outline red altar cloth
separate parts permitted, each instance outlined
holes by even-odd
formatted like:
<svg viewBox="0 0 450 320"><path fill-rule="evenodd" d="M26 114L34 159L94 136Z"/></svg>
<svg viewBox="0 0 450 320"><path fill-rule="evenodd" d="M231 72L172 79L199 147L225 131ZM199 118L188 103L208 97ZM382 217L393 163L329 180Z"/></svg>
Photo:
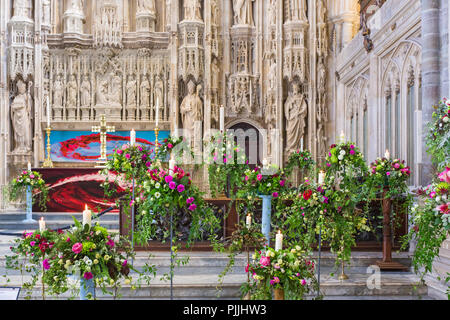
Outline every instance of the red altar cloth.
<svg viewBox="0 0 450 320"><path fill-rule="evenodd" d="M95 212L99 212L112 206L115 205L116 198L120 196L124 193L125 189L123 185L116 187L112 184L110 189L116 188L117 192L117 197L115 198L105 198L103 184L106 180L106 176L101 175L98 168L54 168L42 169L33 169L41 174L49 190L49 196L47 206L47 212L66 212L70 213L83 212L86 203L89 208ZM33 212L39 212L41 211L36 202L33 208ZM109 181L114 181L114 177L109 176Z"/></svg>

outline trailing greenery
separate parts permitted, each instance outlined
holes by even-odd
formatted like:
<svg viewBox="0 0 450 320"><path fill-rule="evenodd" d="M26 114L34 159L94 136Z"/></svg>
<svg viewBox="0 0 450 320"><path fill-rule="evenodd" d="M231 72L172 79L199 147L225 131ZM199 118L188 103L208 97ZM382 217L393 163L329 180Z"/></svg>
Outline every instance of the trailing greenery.
<svg viewBox="0 0 450 320"><path fill-rule="evenodd" d="M30 187L32 194L32 203L35 204L35 198L38 197L39 201L39 206L43 211L47 211L48 193L48 189L45 182L42 177L42 175L38 172L29 170L31 171L24 171L16 178L11 181L9 188L9 196L10 200L15 201L22 195L26 192L27 187Z"/></svg>
<svg viewBox="0 0 450 320"><path fill-rule="evenodd" d="M426 137L427 149L428 154L432 157L432 163L436 165L438 170L443 170L450 162L450 101L444 98L437 106L434 106L435 112L433 113L432 120L428 125L429 130Z"/></svg>

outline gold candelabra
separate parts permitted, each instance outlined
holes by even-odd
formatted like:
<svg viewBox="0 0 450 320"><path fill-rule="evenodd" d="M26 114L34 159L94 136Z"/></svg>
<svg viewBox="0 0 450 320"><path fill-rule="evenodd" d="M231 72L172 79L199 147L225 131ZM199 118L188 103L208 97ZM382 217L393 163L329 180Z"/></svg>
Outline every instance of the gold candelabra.
<svg viewBox="0 0 450 320"><path fill-rule="evenodd" d="M46 146L47 152L47 156L43 164L43 167L46 168L53 168L53 163L51 159L51 149L50 138L51 132L52 130L50 126L46 128L47 136L47 148Z"/></svg>
<svg viewBox="0 0 450 320"><path fill-rule="evenodd" d="M161 162L159 158L158 159L159 148L158 143L159 129L157 125L154 130L155 134L155 153L156 163L158 167L161 167Z"/></svg>

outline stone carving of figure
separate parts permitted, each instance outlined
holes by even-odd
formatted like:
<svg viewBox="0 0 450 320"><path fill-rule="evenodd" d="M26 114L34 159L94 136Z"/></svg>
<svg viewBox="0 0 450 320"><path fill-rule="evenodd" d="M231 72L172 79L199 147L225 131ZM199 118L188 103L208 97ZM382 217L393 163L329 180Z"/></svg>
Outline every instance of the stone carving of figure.
<svg viewBox="0 0 450 320"><path fill-rule="evenodd" d="M135 75L130 75L127 84L126 88L127 96L127 106L134 107L136 107L136 80L134 76Z"/></svg>
<svg viewBox="0 0 450 320"><path fill-rule="evenodd" d="M219 89L220 75L220 69L218 65L217 59L214 59L212 64L211 65L211 77L212 75L211 88L213 90L217 90Z"/></svg>
<svg viewBox="0 0 450 320"><path fill-rule="evenodd" d="M83 0L71 0L71 7L69 7L75 11L82 11L83 5L84 7Z"/></svg>
<svg viewBox="0 0 450 320"><path fill-rule="evenodd" d="M289 152L293 152L299 149L300 142L304 137L305 126L306 124L305 120L308 112L306 99L301 93L300 95L298 84L294 83L285 104L286 131L287 135L287 139L286 150Z"/></svg>
<svg viewBox="0 0 450 320"><path fill-rule="evenodd" d="M107 93L108 88L107 86L107 82L105 79L101 78L98 81L98 83L96 91L96 101L98 105L102 105L104 106L108 104Z"/></svg>
<svg viewBox="0 0 450 320"><path fill-rule="evenodd" d="M159 107L163 106L164 100L163 96L164 90L164 85L162 80L161 79L160 75L157 75L155 81L154 90L155 94L155 98L154 105L156 106L157 101L159 103ZM160 111L160 115L161 117L161 113Z"/></svg>
<svg viewBox="0 0 450 320"><path fill-rule="evenodd" d="M80 100L81 100L80 103L81 107L88 107L90 106L91 98L91 85L87 75L84 75L83 78L80 88L81 93Z"/></svg>
<svg viewBox="0 0 450 320"><path fill-rule="evenodd" d="M15 0L14 3L13 7L14 9L14 16L30 18L30 16L32 5L30 0Z"/></svg>
<svg viewBox="0 0 450 320"><path fill-rule="evenodd" d="M51 23L50 18L51 20L50 15L51 10L50 7L50 0L42 0L42 23L45 25L50 25Z"/></svg>
<svg viewBox="0 0 450 320"><path fill-rule="evenodd" d="M171 0L166 0L166 25L170 25L171 21Z"/></svg>
<svg viewBox="0 0 450 320"><path fill-rule="evenodd" d="M18 92L11 105L11 117L13 126L15 147L14 152L27 152L31 151L32 144L31 137L31 95L27 91L26 85L21 79L17 83Z"/></svg>
<svg viewBox="0 0 450 320"><path fill-rule="evenodd" d="M184 3L184 20L195 20L202 21L201 14L201 5L199 1L200 0L185 0Z"/></svg>
<svg viewBox="0 0 450 320"><path fill-rule="evenodd" d="M155 13L156 11L155 4L155 0L138 0L137 3L137 11L138 13L142 12L149 13Z"/></svg>
<svg viewBox="0 0 450 320"><path fill-rule="evenodd" d="M146 108L148 108L150 103L150 85L147 76L143 76L143 81L141 82L140 89L140 106Z"/></svg>
<svg viewBox="0 0 450 320"><path fill-rule="evenodd" d="M277 65L274 58L273 58L271 59L270 60L270 64L268 77L269 81L269 90L275 90L276 86L276 80L277 75L276 70Z"/></svg>
<svg viewBox="0 0 450 320"><path fill-rule="evenodd" d="M211 0L211 24L214 25L218 25L218 13L217 0Z"/></svg>
<svg viewBox="0 0 450 320"><path fill-rule="evenodd" d="M290 0L291 6L291 20L307 20L306 13L307 6L306 5L306 0Z"/></svg>
<svg viewBox="0 0 450 320"><path fill-rule="evenodd" d="M254 0L233 0L234 16L236 25L248 24L249 25L254 25L253 18L252 8L252 4Z"/></svg>
<svg viewBox="0 0 450 320"><path fill-rule="evenodd" d="M192 130L196 121L203 121L203 104L199 96L198 89L195 93L196 86L191 80L188 84L188 94L183 100L181 104L180 109L182 116L183 129L187 130Z"/></svg>
<svg viewBox="0 0 450 320"><path fill-rule="evenodd" d="M117 104L121 104L120 97L121 97L122 85L122 80L120 76L116 74L114 75L113 73L112 77L111 88L110 99L112 103Z"/></svg>
<svg viewBox="0 0 450 320"><path fill-rule="evenodd" d="M70 108L76 108L77 104L77 96L78 88L76 80L75 75L72 74L69 79L69 81L66 86L67 88L67 106Z"/></svg>
<svg viewBox="0 0 450 320"><path fill-rule="evenodd" d="M276 0L270 0L270 2L268 10L268 17L269 25L276 25L276 13L277 9L276 4Z"/></svg>
<svg viewBox="0 0 450 320"><path fill-rule="evenodd" d="M63 105L63 85L61 79L61 75L58 75L53 85L53 103L54 107L62 107Z"/></svg>

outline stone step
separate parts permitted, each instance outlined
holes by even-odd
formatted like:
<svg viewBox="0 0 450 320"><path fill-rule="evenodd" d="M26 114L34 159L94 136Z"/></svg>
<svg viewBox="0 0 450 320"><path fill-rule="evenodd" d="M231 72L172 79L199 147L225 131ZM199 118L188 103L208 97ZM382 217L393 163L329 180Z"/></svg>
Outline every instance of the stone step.
<svg viewBox="0 0 450 320"><path fill-rule="evenodd" d="M3 232L7 232L28 231L33 231L38 229L39 227L38 223L31 223L31 224L14 221L0 221L0 229ZM73 221L67 220L55 220L47 221L46 219L46 228L51 229L57 230L56 229L62 228L73 225ZM105 220L100 220L100 225L108 229L118 229L118 221L113 220L109 220L103 219Z"/></svg>
<svg viewBox="0 0 450 320"><path fill-rule="evenodd" d="M426 286L418 285L419 281L418 277L412 274L398 273L391 273L381 276L380 287L373 289L368 288L367 283L368 275L364 274L353 274L348 281L340 281L332 277L321 277L321 292L325 295L325 299L357 299L370 300L391 299L395 300L406 299L429 299ZM220 292L217 289L217 277L209 275L197 274L195 275L175 275L174 280L173 293L175 299L206 299L210 300L219 299L240 299L239 287L246 281L245 275L228 275ZM124 285L120 293L123 299L168 299L170 296L170 284L157 278L155 278L150 285L145 285L137 290L131 290L130 286ZM12 276L8 286L21 286L21 276ZM41 299L41 289L37 286L32 293L32 299ZM99 289L96 296L100 299L112 299L111 296L101 294ZM58 297L60 299L66 299L70 297L69 293ZM21 292L21 298L25 298L25 292ZM0 285L2 285L5 280L0 280Z"/></svg>
<svg viewBox="0 0 450 320"><path fill-rule="evenodd" d="M46 221L59 220L65 220L69 222L73 222L73 215L77 220L82 221L83 213L53 213L55 212L45 213L40 212L38 213L33 213L32 215L33 219L38 220L43 216ZM26 218L26 212L19 212L15 213L0 213L0 222L7 221L13 221L20 222ZM119 213L115 212L108 212L99 217L98 220L101 221L105 219L108 220L113 220L119 222ZM94 214L92 217L95 222Z"/></svg>

